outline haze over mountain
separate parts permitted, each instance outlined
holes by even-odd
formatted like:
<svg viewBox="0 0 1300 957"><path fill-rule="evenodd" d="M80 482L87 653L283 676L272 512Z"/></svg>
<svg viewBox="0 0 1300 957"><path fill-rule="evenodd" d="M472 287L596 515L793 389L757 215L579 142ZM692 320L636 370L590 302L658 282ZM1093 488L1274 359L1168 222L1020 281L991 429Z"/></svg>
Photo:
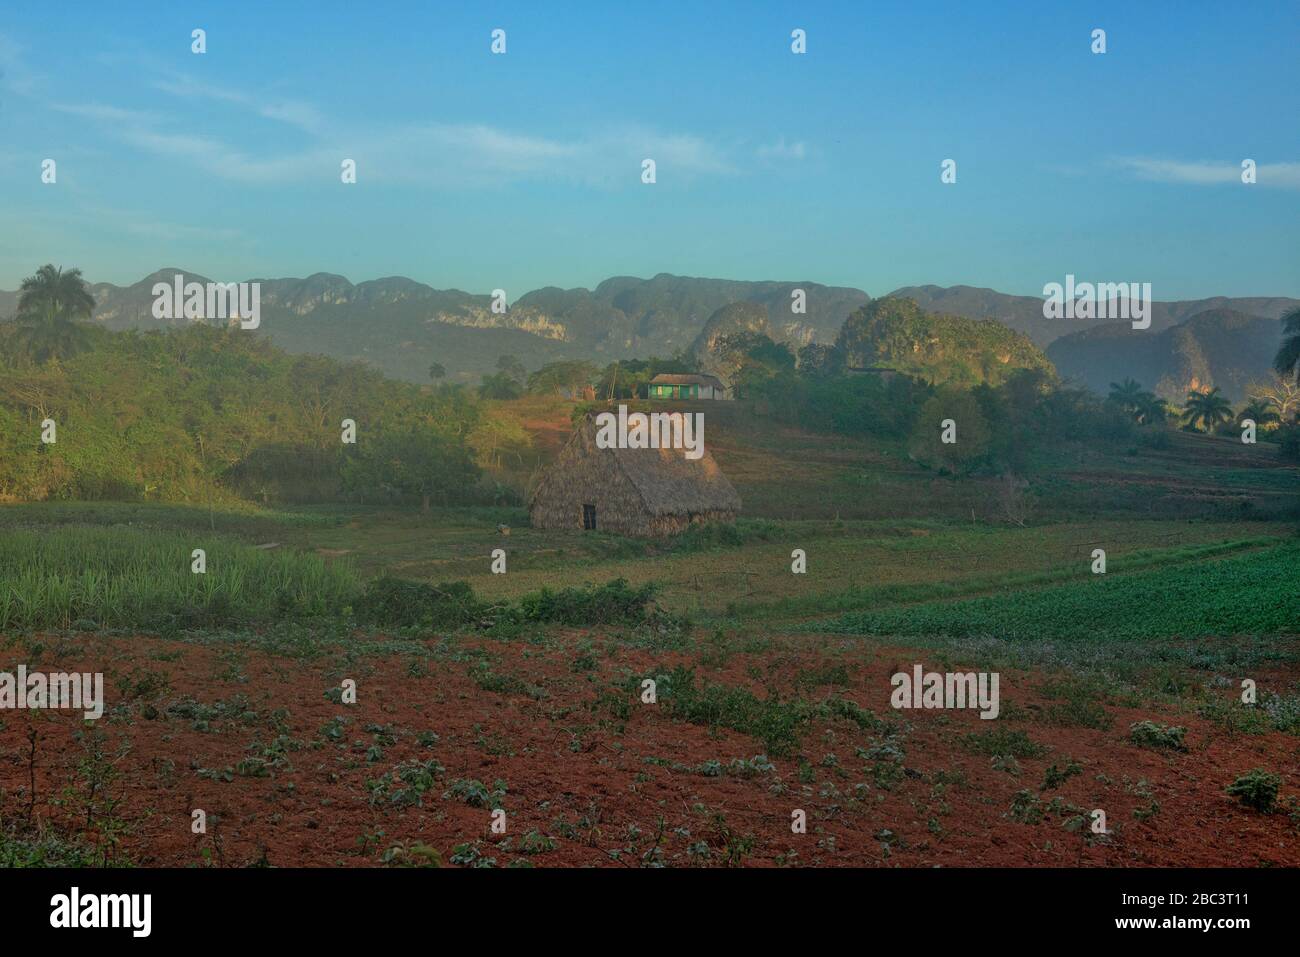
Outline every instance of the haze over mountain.
<svg viewBox="0 0 1300 957"><path fill-rule="evenodd" d="M888 295L913 299L925 311L952 314L978 319L992 318L1028 336L1038 345L1045 346L1061 337L1087 331L1088 322L1095 328L1095 320L1048 319L1043 316L1043 298L1003 294L991 289L960 285L948 287L925 285L899 288ZM1300 300L1283 297L1226 297L1218 296L1199 300L1152 301L1150 329L1144 330L1148 335L1181 323L1193 316L1214 309L1230 309L1256 316L1275 319L1300 304Z"/></svg>
<svg viewBox="0 0 1300 957"><path fill-rule="evenodd" d="M1128 322L1110 323L1056 339L1046 350L1061 376L1077 379L1091 389L1105 394L1110 384L1130 377L1164 398L1181 404L1189 391L1217 387L1234 403L1242 400L1250 383L1266 380L1283 336L1281 324L1276 318L1265 318L1229 308L1215 308L1196 314L1184 322L1157 333L1132 329Z"/></svg>
<svg viewBox="0 0 1300 957"><path fill-rule="evenodd" d="M709 319L732 303L748 304L742 325L798 347L809 342L833 343L847 318L873 299L863 290L795 281L739 281L658 274L652 278L610 277L592 289L544 287L509 300L505 314L492 312L492 297L454 289L440 290L401 276L355 283L337 274L319 273L303 278L261 279L261 332L287 350L367 362L396 377L423 383L433 362L443 365L454 380L473 381L503 354L516 355L530 370L557 359L589 359L600 363L626 357L667 356L694 349L710 335ZM1162 334L1196 314L1217 310L1274 321L1300 301L1283 298L1227 298L1153 303L1151 330L1133 332L1127 324L1086 327L1086 320L1044 320L1041 299L974 287L925 285L898 289L888 295L914 299L922 311L999 322L1041 346L1057 342L1047 353L1061 371L1101 391L1128 374L1155 388L1154 373L1174 392L1193 380L1231 383L1231 389L1267 373L1264 353L1276 346L1276 322L1233 324L1231 334L1214 333L1208 320L1178 338ZM168 266L125 288L102 282L89 287L97 303L93 319L111 329L156 329L190 321L154 319L152 286L182 273L187 281L208 282L200 273ZM0 319L13 314L19 294L0 291ZM806 293L806 311L795 313L793 293L800 288Z"/></svg>

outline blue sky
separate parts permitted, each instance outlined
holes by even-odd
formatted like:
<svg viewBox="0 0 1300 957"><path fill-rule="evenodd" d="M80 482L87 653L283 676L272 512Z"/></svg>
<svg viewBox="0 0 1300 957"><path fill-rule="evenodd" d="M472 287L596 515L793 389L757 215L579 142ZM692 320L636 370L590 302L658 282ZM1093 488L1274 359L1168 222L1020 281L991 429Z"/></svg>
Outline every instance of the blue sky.
<svg viewBox="0 0 1300 957"><path fill-rule="evenodd" d="M855 285L876 296L903 285L968 283L1029 295L1073 272L1080 280L1151 282L1156 300L1223 295L1300 295L1300 4L1282 3L585 3L462 4L413 2L11 3L0 23L0 288L10 289L43 262L80 266L91 281L134 282L161 266L181 266L223 280L338 272L355 281L402 274L437 287L519 294L542 285L591 286L612 275L678 274ZM1259 183L1240 184L1240 162L1259 163ZM506 29L507 54L490 53L492 29ZM342 159L357 161L358 183L340 183ZM657 183L641 184L641 159L656 159ZM790 52L792 29L807 30L807 54ZM40 182L44 158L57 160L57 185ZM957 161L957 184L940 183L941 161ZM192 29L207 30L207 53L191 53ZM1107 53L1090 52L1092 29L1106 29Z"/></svg>

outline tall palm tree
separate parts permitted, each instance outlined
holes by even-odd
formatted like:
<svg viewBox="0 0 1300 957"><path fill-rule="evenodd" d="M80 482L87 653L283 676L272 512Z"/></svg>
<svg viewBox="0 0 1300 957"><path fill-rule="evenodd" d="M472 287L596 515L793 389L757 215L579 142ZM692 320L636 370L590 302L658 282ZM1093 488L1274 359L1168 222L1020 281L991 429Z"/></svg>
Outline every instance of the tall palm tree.
<svg viewBox="0 0 1300 957"><path fill-rule="evenodd" d="M1284 338L1274 362L1274 367L1277 373L1284 378L1293 378L1300 384L1300 306L1281 317Z"/></svg>
<svg viewBox="0 0 1300 957"><path fill-rule="evenodd" d="M1127 377L1122 383L1111 383L1108 400L1126 411L1132 412L1139 407L1143 391L1139 382Z"/></svg>
<svg viewBox="0 0 1300 957"><path fill-rule="evenodd" d="M88 337L88 329L77 320L89 319L95 304L78 269L63 270L48 264L39 268L35 274L23 280L15 322L15 343L37 363L73 355L83 347Z"/></svg>
<svg viewBox="0 0 1300 957"><path fill-rule="evenodd" d="M1191 392L1188 396L1183 417L1193 428L1204 427L1207 432L1212 433L1220 424L1232 420L1233 415L1230 403L1219 393L1219 389L1216 387L1204 392Z"/></svg>
<svg viewBox="0 0 1300 957"><path fill-rule="evenodd" d="M1143 389L1139 382L1127 377L1122 383L1111 383L1111 390L1106 401L1126 412L1136 423L1147 425L1163 424L1167 419L1170 411L1166 403L1154 394Z"/></svg>
<svg viewBox="0 0 1300 957"><path fill-rule="evenodd" d="M1251 419L1260 428L1260 432L1268 432L1268 426L1279 421L1278 413L1269 408L1269 404L1260 399L1251 399L1236 415L1236 420Z"/></svg>
<svg viewBox="0 0 1300 957"><path fill-rule="evenodd" d="M1164 400L1152 393L1144 391L1137 397L1137 406L1134 410L1134 417L1140 424L1149 425L1160 425L1166 422L1170 414L1170 408Z"/></svg>

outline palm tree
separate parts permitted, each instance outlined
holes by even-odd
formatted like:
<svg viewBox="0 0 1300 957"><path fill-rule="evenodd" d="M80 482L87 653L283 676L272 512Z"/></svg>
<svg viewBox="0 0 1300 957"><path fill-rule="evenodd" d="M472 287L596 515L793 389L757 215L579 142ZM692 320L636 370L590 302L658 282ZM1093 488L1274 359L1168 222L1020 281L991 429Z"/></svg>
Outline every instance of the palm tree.
<svg viewBox="0 0 1300 957"><path fill-rule="evenodd" d="M1144 391L1137 398L1137 406L1134 410L1134 417L1140 424L1149 425L1160 425L1166 422L1170 413L1170 408L1165 401L1152 393Z"/></svg>
<svg viewBox="0 0 1300 957"><path fill-rule="evenodd" d="M37 362L69 356L82 349L88 336L87 328L76 320L89 318L95 304L78 269L63 270L48 264L39 268L35 275L23 279L16 317L14 337L17 345Z"/></svg>
<svg viewBox="0 0 1300 957"><path fill-rule="evenodd" d="M1140 400L1143 394L1143 390L1139 382L1127 377L1122 383L1111 383L1108 400L1128 412L1132 412L1140 406Z"/></svg>
<svg viewBox="0 0 1300 957"><path fill-rule="evenodd" d="M1219 389L1216 387L1204 392L1193 392L1189 393L1184 412L1186 423L1196 429L1203 425L1206 431L1211 433L1221 424L1232 420L1233 415L1230 403L1219 393Z"/></svg>
<svg viewBox="0 0 1300 957"><path fill-rule="evenodd" d="M1107 401L1127 413L1136 423L1148 425L1161 424L1167 420L1170 411L1166 403L1154 394L1142 389L1140 383L1127 377L1122 383L1111 383L1111 389Z"/></svg>
<svg viewBox="0 0 1300 957"><path fill-rule="evenodd" d="M1265 425L1280 421L1279 415L1263 400L1256 398L1250 401L1241 411L1238 416L1238 420L1251 419L1262 429Z"/></svg>
<svg viewBox="0 0 1300 957"><path fill-rule="evenodd" d="M1300 306L1281 317L1284 339L1274 361L1274 367L1277 373L1284 378L1293 378L1300 384Z"/></svg>

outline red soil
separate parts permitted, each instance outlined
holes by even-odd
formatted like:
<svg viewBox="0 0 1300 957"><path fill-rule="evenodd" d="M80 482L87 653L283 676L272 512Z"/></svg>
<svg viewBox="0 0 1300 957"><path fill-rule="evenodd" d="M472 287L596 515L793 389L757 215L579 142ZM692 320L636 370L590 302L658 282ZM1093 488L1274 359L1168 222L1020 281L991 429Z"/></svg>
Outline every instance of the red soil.
<svg viewBox="0 0 1300 957"><path fill-rule="evenodd" d="M635 866L658 838L663 862L723 864L873 865L1244 866L1300 864L1300 827L1283 812L1266 815L1246 809L1223 792L1226 785L1253 766L1282 773L1284 798L1300 787L1300 738L1281 734L1241 735L1189 713L1104 705L1114 720L1109 730L1052 726L1042 719L1057 701L1041 693L1042 674L1002 672L1003 719L982 722L974 711L891 711L889 677L919 661L935 670L960 669L909 650L865 646L853 639L788 638L762 654L731 653L716 670L678 653L653 654L595 636L571 634L543 643L468 639L455 647L484 650L493 674L514 676L546 692L541 698L483 690L469 673L476 660L426 660L427 673L413 677L409 655L330 653L307 661L152 638L43 637L39 661L0 652L0 668L106 672L107 711L97 725L109 752L130 745L107 794L122 801L112 815L125 825L121 851L140 866L203 864L375 865L385 849L402 841L429 845L447 860L454 845L480 840L479 852L503 866L521 857L520 839L534 829L558 844L528 859L549 866ZM814 720L802 730L803 779L798 756L771 757L776 771L745 778L698 773L703 762L751 758L765 750L762 742L736 732L684 723L632 696L625 723L594 702L618 680L679 663L697 668L697 680L793 694L799 671L846 664L847 688L802 688L805 698L844 695L886 719L905 724L903 772L886 790L857 751L875 744L873 733L845 719ZM75 712L0 711L0 820L25 821L29 801L27 728L37 727L35 820L63 830L83 831L84 815L66 789L79 787L84 750L72 734L84 725ZM431 759L446 768L418 807L371 806L367 784L407 759ZM1020 761L1020 776L992 768L989 756L971 752L964 736L997 728L1022 730L1050 752ZM269 744L280 732L301 744L271 776L213 780L197 772L238 766L252 743ZM490 810L442 795L457 778L506 783L507 834L490 834ZM244 695L257 721L215 720L206 732L166 708L186 694L206 703ZM1151 750L1127 742L1129 724L1144 718L1187 727L1188 754ZM1069 802L1075 809L1027 825L1007 813L1020 789ZM1100 838L1062 826L1066 816L1104 808L1111 834ZM127 700L117 681L149 672L166 677L167 687ZM1042 790L1046 767L1078 761L1083 770L1052 790ZM323 694L347 676L358 681L357 704L334 703ZM370 763L371 724L391 726L392 742ZM583 639L593 639L595 670L574 671ZM1263 676L1259 687L1280 689L1300 677L1293 673ZM328 740L321 728L339 715L347 719L341 741ZM207 811L208 834L191 834L193 808ZM808 834L791 834L791 811L807 812ZM1133 813L1155 801L1159 810L1140 821ZM439 740L425 748L416 736L432 731ZM285 711L278 729L269 716Z"/></svg>

